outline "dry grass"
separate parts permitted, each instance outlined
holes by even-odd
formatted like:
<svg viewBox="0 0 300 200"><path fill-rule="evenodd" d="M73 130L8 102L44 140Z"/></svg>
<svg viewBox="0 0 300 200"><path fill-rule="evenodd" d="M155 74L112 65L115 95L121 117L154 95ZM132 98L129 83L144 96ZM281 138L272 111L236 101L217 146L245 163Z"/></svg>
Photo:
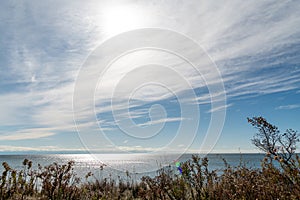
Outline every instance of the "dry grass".
<svg viewBox="0 0 300 200"><path fill-rule="evenodd" d="M225 162L224 170L220 173L208 169L209 162L207 158L200 158L194 155L190 161L182 163L182 174L178 175L175 171L174 167L169 166L161 169L156 177L144 177L137 183L130 179L117 181L110 178L104 178L100 180L95 178L91 182L92 173L88 173L85 177L79 179L74 172L74 162L70 161L68 164L62 165L55 163L45 167L39 166L38 169L32 169L32 162L26 159L23 161L23 169L18 171L10 168L7 163L3 163L4 170L1 177L0 184L0 193L1 199L109 199L169 199L173 200L182 199L300 199L300 160L298 156L294 156L292 161L295 165L287 166L282 164L280 168L276 168L272 163L281 161L267 154L260 169L252 169L242 165L237 167L231 167Z"/></svg>

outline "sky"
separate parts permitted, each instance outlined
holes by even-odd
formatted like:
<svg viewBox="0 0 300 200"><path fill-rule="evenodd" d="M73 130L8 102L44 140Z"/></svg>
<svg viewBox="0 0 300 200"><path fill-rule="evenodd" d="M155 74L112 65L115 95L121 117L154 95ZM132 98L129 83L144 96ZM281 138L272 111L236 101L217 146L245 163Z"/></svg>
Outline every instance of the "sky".
<svg viewBox="0 0 300 200"><path fill-rule="evenodd" d="M289 128L300 131L300 53L300 3L295 1L134 1L41 1L0 1L0 153L18 152L77 152L84 151L109 153L130 152L203 152L234 153L259 152L250 142L256 130L247 123L247 117L262 116L283 131Z"/></svg>

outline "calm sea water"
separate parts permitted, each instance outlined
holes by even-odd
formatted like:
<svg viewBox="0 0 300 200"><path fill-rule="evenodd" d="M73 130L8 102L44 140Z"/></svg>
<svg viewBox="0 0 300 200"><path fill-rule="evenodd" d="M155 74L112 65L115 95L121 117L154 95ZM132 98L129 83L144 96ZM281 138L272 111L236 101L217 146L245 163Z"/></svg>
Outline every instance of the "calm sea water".
<svg viewBox="0 0 300 200"><path fill-rule="evenodd" d="M170 156L166 155L162 156L158 156L143 154L97 154L96 159L94 155L86 154L46 154L44 155L0 155L0 162L7 162L13 169L22 169L22 161L26 158L33 162L33 168L37 169L37 165L40 164L44 166L51 164L55 162L59 164L65 164L71 160L75 161L75 165L74 170L79 177L85 177L86 174L91 171L97 178L110 177L117 179L119 177L126 178L126 171L130 172L131 178L138 179L146 175L154 177L156 174L155 170L165 166L172 165L176 170L174 162L170 162ZM209 168L220 170L224 167L223 157L231 166L237 166L242 163L249 167L256 168L260 168L260 163L264 156L263 154L208 154L207 156L209 160ZM182 162L191 158L193 154L183 154L178 160ZM105 164L103 170L99 170L102 164ZM1 167L1 174L3 169Z"/></svg>

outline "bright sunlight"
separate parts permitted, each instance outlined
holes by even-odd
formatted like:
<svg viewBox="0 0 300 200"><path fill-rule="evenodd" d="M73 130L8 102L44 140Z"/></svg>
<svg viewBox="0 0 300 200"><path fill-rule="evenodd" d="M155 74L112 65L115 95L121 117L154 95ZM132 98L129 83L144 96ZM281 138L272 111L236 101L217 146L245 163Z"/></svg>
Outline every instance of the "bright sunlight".
<svg viewBox="0 0 300 200"><path fill-rule="evenodd" d="M109 7L106 9L102 19L103 20L102 25L103 26L105 35L111 36L114 35L118 34L122 32L128 31L132 29L135 29L141 26L143 22L143 17L141 13L133 6L129 5L120 5L122 6L117 6Z"/></svg>

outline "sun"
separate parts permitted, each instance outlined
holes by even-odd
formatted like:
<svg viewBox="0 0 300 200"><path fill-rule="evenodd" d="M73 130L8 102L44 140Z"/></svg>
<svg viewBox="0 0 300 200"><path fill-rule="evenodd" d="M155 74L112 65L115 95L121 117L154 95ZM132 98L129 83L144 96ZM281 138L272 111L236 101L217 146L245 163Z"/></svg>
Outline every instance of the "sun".
<svg viewBox="0 0 300 200"><path fill-rule="evenodd" d="M127 31L141 27L143 20L142 22L143 17L138 9L131 5L123 5L121 6L113 6L106 8L102 19L102 25L103 31L105 35L111 36Z"/></svg>

